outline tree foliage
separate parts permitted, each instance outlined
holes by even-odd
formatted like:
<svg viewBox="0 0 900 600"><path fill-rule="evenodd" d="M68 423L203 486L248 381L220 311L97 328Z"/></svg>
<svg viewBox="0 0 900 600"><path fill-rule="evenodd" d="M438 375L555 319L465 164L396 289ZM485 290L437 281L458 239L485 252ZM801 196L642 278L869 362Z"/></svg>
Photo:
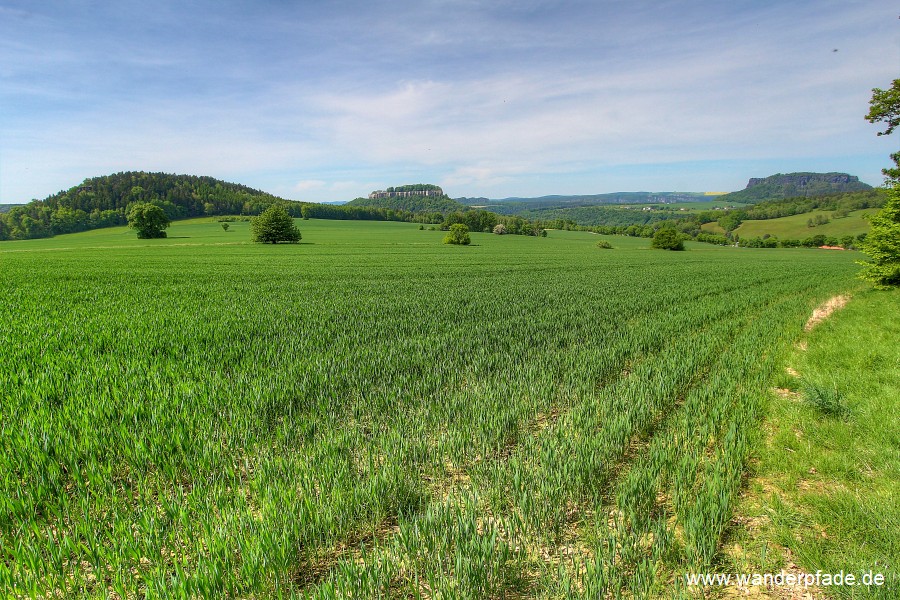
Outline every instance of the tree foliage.
<svg viewBox="0 0 900 600"><path fill-rule="evenodd" d="M684 245L681 236L677 230L671 227L663 227L656 231L652 240L651 248L679 251L684 250Z"/></svg>
<svg viewBox="0 0 900 600"><path fill-rule="evenodd" d="M861 243L861 249L872 258L870 262L861 262L866 268L860 273L861 277L874 283L876 287L883 289L900 285L900 185L896 185L890 192L888 201L879 213L871 219L871 230Z"/></svg>
<svg viewBox="0 0 900 600"><path fill-rule="evenodd" d="M896 167L883 169L886 179L886 184L892 187L888 193L888 199L881 211L871 219L871 229L867 236L860 244L861 249L871 257L871 261L860 263L865 266L859 276L871 282L878 288L883 289L900 285L900 152L890 154ZM886 124L886 129L877 135L890 135L900 124L900 79L895 79L888 90L873 89L873 95L870 101L870 110L865 118L872 123L880 122Z"/></svg>
<svg viewBox="0 0 900 600"><path fill-rule="evenodd" d="M141 202L130 205L127 211L127 216L128 226L136 230L139 239L150 239L165 238L166 234L165 229L169 227L171 220L162 208L153 204Z"/></svg>
<svg viewBox="0 0 900 600"><path fill-rule="evenodd" d="M466 245L471 243L468 226L461 223L457 223L450 226L448 234L443 239L443 243L447 244Z"/></svg>
<svg viewBox="0 0 900 600"><path fill-rule="evenodd" d="M252 238L254 242L275 244L279 242L285 242L294 243L299 242L302 237L292 218L283 205L274 204L252 220L251 225Z"/></svg>
<svg viewBox="0 0 900 600"><path fill-rule="evenodd" d="M900 124L900 79L895 79L889 89L885 90L874 88L870 104L870 109L865 118L871 123L884 123L886 127L885 131L878 132L877 136L890 135ZM896 167L881 169L886 177L889 185L900 185L900 152L895 152L890 155Z"/></svg>

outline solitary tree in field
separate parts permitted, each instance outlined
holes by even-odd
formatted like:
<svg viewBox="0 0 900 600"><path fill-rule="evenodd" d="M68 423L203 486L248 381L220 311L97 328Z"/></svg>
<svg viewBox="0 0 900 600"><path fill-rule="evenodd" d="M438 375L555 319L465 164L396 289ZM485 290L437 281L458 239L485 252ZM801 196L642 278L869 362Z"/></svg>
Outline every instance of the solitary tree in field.
<svg viewBox="0 0 900 600"><path fill-rule="evenodd" d="M169 227L171 221L162 208L156 205L148 203L134 203L128 209L126 215L129 227L137 230L138 239L146 239L165 238L166 234L165 229Z"/></svg>
<svg viewBox="0 0 900 600"><path fill-rule="evenodd" d="M651 244L652 248L679 251L684 250L684 245L681 237L677 230L671 227L661 227L654 235Z"/></svg>
<svg viewBox="0 0 900 600"><path fill-rule="evenodd" d="M299 242L302 237L293 220L282 205L276 204L271 206L251 221L252 240L255 242L275 244L279 242L287 242L294 243Z"/></svg>
<svg viewBox="0 0 900 600"><path fill-rule="evenodd" d="M461 223L450 225L449 233L443 238L443 243L447 244L466 245L471 243L468 226Z"/></svg>
<svg viewBox="0 0 900 600"><path fill-rule="evenodd" d="M886 178L885 184L891 187L886 204L876 216L871 219L871 229L859 248L871 257L871 261L861 263L865 268L859 275L872 282L879 288L887 288L900 285L900 151L890 155L896 167L882 169ZM894 79L891 89L885 90L875 88L870 103L870 110L865 119L873 123L882 122L887 125L886 129L877 135L890 135L900 124L900 79Z"/></svg>

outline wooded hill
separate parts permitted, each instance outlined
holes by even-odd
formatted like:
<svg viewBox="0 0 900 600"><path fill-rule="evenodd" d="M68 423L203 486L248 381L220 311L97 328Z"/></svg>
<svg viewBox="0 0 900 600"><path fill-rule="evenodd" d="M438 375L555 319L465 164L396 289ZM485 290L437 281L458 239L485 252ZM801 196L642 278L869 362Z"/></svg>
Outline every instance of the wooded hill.
<svg viewBox="0 0 900 600"><path fill-rule="evenodd" d="M0 215L0 240L37 238L98 228L126 224L125 212L129 204L139 202L151 202L163 208L171 220L208 215L243 214L257 214L273 203L286 201L275 196L243 185L225 182L211 177L141 172L122 172L111 175L85 179L81 184L59 192L44 199L13 207L7 212Z"/></svg>

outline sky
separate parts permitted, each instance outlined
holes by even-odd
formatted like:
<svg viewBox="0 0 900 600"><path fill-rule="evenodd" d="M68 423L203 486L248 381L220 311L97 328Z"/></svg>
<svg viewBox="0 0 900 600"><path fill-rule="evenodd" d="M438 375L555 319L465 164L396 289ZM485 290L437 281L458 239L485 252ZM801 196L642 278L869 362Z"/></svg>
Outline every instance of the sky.
<svg viewBox="0 0 900 600"><path fill-rule="evenodd" d="M69 188L90 177L132 170L207 175L256 188L293 200L346 201L395 184L434 183L451 196L520 197L624 191L732 191L744 188L749 178L796 171L847 172L879 186L891 152L900 148L900 135L877 137L880 127L864 121L872 88L887 88L900 74L900 11L895 0L730 0L652 1L428 0L66 1L0 1L0 203L21 203Z"/></svg>

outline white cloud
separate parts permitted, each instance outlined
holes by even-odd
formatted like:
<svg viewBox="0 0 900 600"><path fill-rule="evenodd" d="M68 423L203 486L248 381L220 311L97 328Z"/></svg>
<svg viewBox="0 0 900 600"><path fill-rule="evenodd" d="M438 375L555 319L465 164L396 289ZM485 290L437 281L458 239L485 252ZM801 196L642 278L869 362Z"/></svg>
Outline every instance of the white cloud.
<svg viewBox="0 0 900 600"><path fill-rule="evenodd" d="M298 192L303 192L320 189L326 186L327 182L323 180L303 180L298 182L294 186L294 190Z"/></svg>

